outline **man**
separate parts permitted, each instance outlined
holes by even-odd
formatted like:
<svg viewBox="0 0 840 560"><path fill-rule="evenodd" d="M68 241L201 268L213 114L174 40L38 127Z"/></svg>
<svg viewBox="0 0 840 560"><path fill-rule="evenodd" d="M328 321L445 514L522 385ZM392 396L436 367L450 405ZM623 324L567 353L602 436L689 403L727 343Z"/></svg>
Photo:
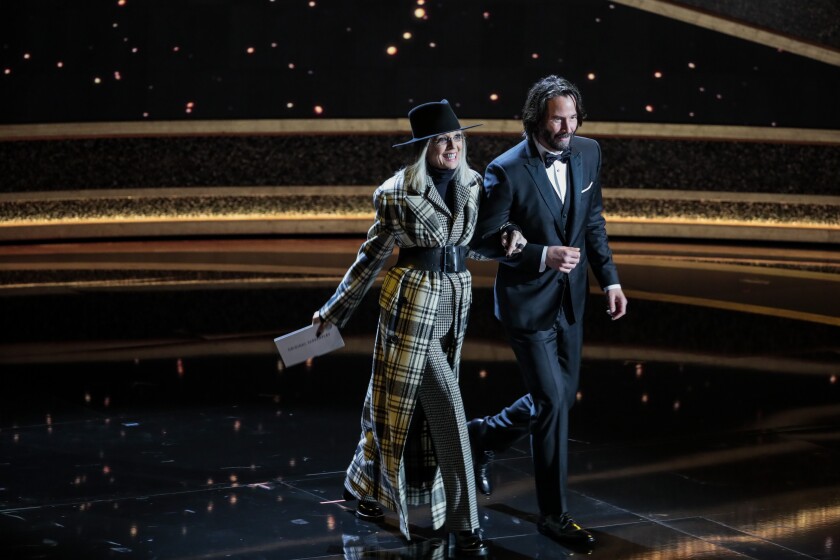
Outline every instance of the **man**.
<svg viewBox="0 0 840 560"><path fill-rule="evenodd" d="M571 544L592 544L595 539L569 516L567 497L568 413L576 398L582 350L582 323L588 291L587 267L591 267L606 296L607 311L614 321L626 314L627 304L609 246L603 217L600 178L601 153L597 141L574 135L586 116L578 89L565 79L552 75L539 80L529 91L523 112L524 140L491 162L486 170L484 184L486 198L481 203L474 244L483 253L500 261L495 282L495 314L503 325L516 356L529 393L497 415L470 421L471 443L477 463L478 488L489 494L487 452L504 449L530 428L539 512L538 531L555 540ZM518 256L506 257L492 242L499 231L509 232L520 228L527 242Z"/></svg>

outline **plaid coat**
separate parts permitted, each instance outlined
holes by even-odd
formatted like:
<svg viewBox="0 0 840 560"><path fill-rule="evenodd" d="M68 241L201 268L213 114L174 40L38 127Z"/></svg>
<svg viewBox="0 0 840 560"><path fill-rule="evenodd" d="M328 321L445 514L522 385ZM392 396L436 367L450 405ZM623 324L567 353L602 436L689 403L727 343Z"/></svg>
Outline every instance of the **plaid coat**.
<svg viewBox="0 0 840 560"><path fill-rule="evenodd" d="M399 515L401 532L409 539L407 506L430 503L434 528L440 528L445 522L445 499L442 479L436 463L432 441L421 409L417 408L417 394L426 366L429 343L436 318L443 277L442 273L395 267L387 271L379 297L380 313L375 343L372 375L363 407L361 439L347 473L347 486L359 497L370 496ZM474 172L470 184L456 186L454 210L451 214L429 178L423 192L413 191L403 183L403 173L399 172L376 190L373 197L376 216L354 264L350 267L333 296L319 311L321 318L340 327L344 326L392 253L395 244L401 247L436 247L446 245L467 245L474 233L482 182L481 176ZM471 274L466 272L448 275L452 281L460 284L461 301L456 302L454 341L448 349L450 361L458 367L471 299ZM470 252L469 258L483 258Z"/></svg>

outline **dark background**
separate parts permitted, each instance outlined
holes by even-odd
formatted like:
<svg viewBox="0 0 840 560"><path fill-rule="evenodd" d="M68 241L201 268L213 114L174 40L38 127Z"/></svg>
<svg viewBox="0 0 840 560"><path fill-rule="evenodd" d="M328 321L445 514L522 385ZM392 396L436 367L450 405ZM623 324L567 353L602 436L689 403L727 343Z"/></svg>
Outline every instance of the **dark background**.
<svg viewBox="0 0 840 560"><path fill-rule="evenodd" d="M834 66L611 2L598 0L538 0L428 1L424 18L416 17L417 1L397 0L121 0L30 0L4 3L0 15L0 123L197 119L328 118L403 117L413 104L446 98L456 105L459 118L518 119L525 91L539 77L556 72L581 86L591 120L606 121L715 124L840 129L840 71ZM840 6L832 0L722 2L695 0L683 4L837 50ZM389 45L398 48L395 56L385 53Z"/></svg>

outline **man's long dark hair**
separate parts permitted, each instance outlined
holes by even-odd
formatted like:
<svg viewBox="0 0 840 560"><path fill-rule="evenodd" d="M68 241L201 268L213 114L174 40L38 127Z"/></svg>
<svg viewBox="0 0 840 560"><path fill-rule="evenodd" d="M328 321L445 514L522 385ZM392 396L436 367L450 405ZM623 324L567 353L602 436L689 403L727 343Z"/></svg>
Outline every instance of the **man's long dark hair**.
<svg viewBox="0 0 840 560"><path fill-rule="evenodd" d="M545 114L547 104L550 99L560 96L568 96L573 99L577 110L578 128L581 127L586 116L582 101L582 97L576 86L567 80L555 75L551 75L541 79L532 86L528 93L522 113L522 118L524 129L524 135L535 135Z"/></svg>

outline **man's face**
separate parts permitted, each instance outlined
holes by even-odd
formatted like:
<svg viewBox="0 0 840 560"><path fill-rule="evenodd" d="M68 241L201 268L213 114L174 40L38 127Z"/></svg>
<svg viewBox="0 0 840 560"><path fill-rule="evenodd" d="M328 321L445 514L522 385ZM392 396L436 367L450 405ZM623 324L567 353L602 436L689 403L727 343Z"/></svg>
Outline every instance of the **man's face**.
<svg viewBox="0 0 840 560"><path fill-rule="evenodd" d="M570 140L578 127L577 112L574 100L571 96L558 96L551 99L547 102L545 114L538 133L538 139L543 146L551 151L559 151L568 148Z"/></svg>
<svg viewBox="0 0 840 560"><path fill-rule="evenodd" d="M458 167L463 146L463 133L458 131L447 134L442 134L430 140L427 153L427 164L438 169L455 169Z"/></svg>

